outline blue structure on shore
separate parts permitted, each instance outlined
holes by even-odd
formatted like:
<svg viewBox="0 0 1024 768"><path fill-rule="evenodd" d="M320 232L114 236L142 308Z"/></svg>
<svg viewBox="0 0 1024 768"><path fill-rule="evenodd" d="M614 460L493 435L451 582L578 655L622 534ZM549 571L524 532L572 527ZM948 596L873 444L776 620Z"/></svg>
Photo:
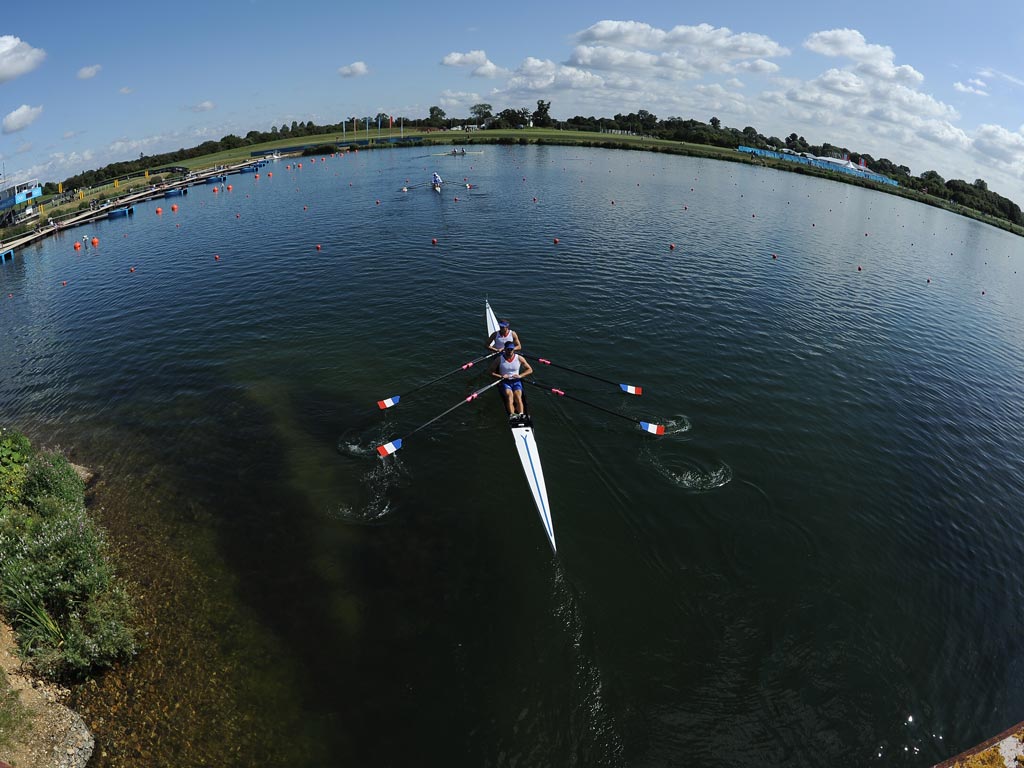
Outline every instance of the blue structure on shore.
<svg viewBox="0 0 1024 768"><path fill-rule="evenodd" d="M899 186L898 182L892 179L860 167L845 165L838 161L830 162L829 160L797 154L792 154L742 146L738 146L737 150L758 156L798 163L818 168L823 170L839 172L880 183L895 186Z"/></svg>

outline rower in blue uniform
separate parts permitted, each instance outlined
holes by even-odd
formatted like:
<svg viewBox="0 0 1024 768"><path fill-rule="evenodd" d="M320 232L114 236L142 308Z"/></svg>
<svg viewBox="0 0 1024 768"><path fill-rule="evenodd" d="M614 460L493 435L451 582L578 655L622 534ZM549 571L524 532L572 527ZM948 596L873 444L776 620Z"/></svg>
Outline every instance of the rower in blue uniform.
<svg viewBox="0 0 1024 768"><path fill-rule="evenodd" d="M492 366L491 375L502 380L501 389L506 399L506 406L510 420L524 418L523 387L521 379L532 374L533 370L528 361L517 353L512 342L508 342L501 354Z"/></svg>

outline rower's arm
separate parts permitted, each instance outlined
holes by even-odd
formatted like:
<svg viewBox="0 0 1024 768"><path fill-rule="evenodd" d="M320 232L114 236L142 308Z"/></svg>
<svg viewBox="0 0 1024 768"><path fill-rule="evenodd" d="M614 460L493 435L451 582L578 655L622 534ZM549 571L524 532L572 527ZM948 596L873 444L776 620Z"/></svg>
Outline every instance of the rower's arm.
<svg viewBox="0 0 1024 768"><path fill-rule="evenodd" d="M514 344L514 349L518 352L522 347L520 340L517 333L514 331L512 332Z"/></svg>
<svg viewBox="0 0 1024 768"><path fill-rule="evenodd" d="M532 374L534 370L525 357L519 356L522 364L518 377L521 379Z"/></svg>
<svg viewBox="0 0 1024 768"><path fill-rule="evenodd" d="M500 351L494 345L497 332L495 332L490 335L487 348L492 351Z"/></svg>

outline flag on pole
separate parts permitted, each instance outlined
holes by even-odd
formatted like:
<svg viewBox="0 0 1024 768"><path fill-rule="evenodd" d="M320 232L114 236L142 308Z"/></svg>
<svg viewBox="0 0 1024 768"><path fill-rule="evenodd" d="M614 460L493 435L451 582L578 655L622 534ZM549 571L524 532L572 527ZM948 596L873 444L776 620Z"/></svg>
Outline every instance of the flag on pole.
<svg viewBox="0 0 1024 768"><path fill-rule="evenodd" d="M389 131L393 126L393 116L389 115Z"/></svg>

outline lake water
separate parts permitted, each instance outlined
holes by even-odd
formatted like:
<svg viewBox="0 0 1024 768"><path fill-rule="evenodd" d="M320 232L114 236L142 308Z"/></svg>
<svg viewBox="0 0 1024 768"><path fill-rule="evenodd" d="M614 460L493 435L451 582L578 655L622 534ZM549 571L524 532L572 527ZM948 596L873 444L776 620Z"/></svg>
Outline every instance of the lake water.
<svg viewBox="0 0 1024 768"><path fill-rule="evenodd" d="M77 703L102 739L98 765L251 764L271 754L294 765L641 766L929 766L1024 719L1024 280L1022 240L967 219L872 191L756 167L652 154L575 148L485 146L482 154L448 158L412 148L271 164L254 176L230 176L231 191L196 186L187 197L137 205L134 218L92 225L37 244L0 268L0 419L100 470L97 509L136 584L147 625L147 649L135 663L78 692ZM659 439L599 410L529 390L560 554L552 556L495 395L458 409L381 462L373 446L408 433L487 380L478 373L453 375L382 414L374 405L481 354L485 296L521 335L526 350L571 367L645 387L641 399L563 370L538 371L538 378L603 407L669 427ZM438 194L421 185L435 169L450 182ZM82 235L100 238L99 248L71 249Z"/></svg>

